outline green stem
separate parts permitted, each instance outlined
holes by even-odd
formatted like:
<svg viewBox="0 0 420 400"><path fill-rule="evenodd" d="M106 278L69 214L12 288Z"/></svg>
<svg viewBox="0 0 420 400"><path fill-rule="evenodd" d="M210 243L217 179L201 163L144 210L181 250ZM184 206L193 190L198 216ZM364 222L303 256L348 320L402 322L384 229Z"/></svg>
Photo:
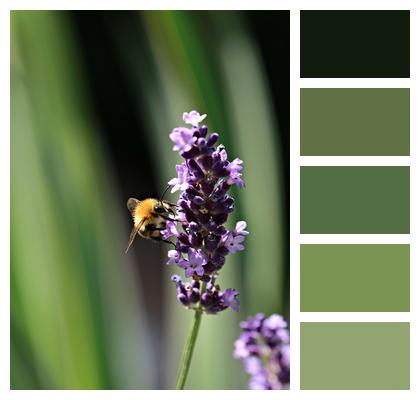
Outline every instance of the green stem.
<svg viewBox="0 0 420 400"><path fill-rule="evenodd" d="M187 339L183 352L179 371L176 385L176 389L182 390L184 388L191 362L193 352L195 344L197 337L202 315L202 310L196 310L194 316Z"/></svg>

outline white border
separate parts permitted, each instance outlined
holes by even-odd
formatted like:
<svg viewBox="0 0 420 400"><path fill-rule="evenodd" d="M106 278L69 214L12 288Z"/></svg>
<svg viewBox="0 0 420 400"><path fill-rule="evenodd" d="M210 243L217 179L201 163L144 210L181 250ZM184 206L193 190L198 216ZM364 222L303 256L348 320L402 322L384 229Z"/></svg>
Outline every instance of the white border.
<svg viewBox="0 0 420 400"><path fill-rule="evenodd" d="M300 88L409 88L410 82L409 78L335 78L300 78Z"/></svg>
<svg viewBox="0 0 420 400"><path fill-rule="evenodd" d="M410 322L410 312L300 312L300 318L302 322Z"/></svg>
<svg viewBox="0 0 420 400"><path fill-rule="evenodd" d="M10 99L9 95L10 75L9 69L10 63L10 30L9 17L2 11L0 22L0 38L6 42L0 48L1 60L0 87L3 88L1 99L1 107L0 122L1 126L0 143L0 168L1 190L0 200L1 242L1 248L0 252L2 261L0 265L2 273L0 280L0 303L1 307L0 320L1 325L0 334L0 353L2 356L0 360L0 383L2 390L10 385L10 320L10 224Z"/></svg>
<svg viewBox="0 0 420 400"><path fill-rule="evenodd" d="M420 72L419 51L419 47L415 39L420 37L420 19L419 10L418 6L412 9L410 15L410 73L411 77L410 90L410 152L411 156L410 179L410 234L411 238L410 255L410 295L411 325L410 329L411 341L411 367L410 374L411 388L413 392L420 392L420 387L418 379L420 375L420 363L419 359L420 349L420 330L419 326L420 320L420 293L418 289L418 284L420 276L418 269L420 264L419 249L419 231L420 215L419 211L420 197L419 182L420 174L419 167L420 145L419 130L420 128L418 111L420 106L419 95L419 78Z"/></svg>
<svg viewBox="0 0 420 400"><path fill-rule="evenodd" d="M291 381L290 387L291 391L299 390L300 386L300 320L300 239L300 165L299 161L300 147L300 34L300 10L291 10L290 13L290 124L290 327L291 343L290 347Z"/></svg>
<svg viewBox="0 0 420 400"><path fill-rule="evenodd" d="M407 234L333 234L300 234L300 244L411 244L411 235Z"/></svg>
<svg viewBox="0 0 420 400"><path fill-rule="evenodd" d="M43 10L132 10L248 10L336 10L401 10L414 9L416 6L416 0L383 0L379 2L375 0L319 0L315 1L311 0L284 0L280 3L270 0L261 0L257 2L250 0L214 0L211 2L192 0L163 0L145 1L140 4L132 0L121 0L117 1L103 0L63 0L59 1L49 0L9 0L4 2L7 9L17 9L28 10L32 9Z"/></svg>
<svg viewBox="0 0 420 400"><path fill-rule="evenodd" d="M300 165L303 166L410 166L410 156L397 156L393 157L389 156L300 156Z"/></svg>
<svg viewBox="0 0 420 400"><path fill-rule="evenodd" d="M420 177L418 160L420 149L418 113L420 109L418 77L419 71L419 47L414 38L420 38L420 23L418 2L411 0L385 0L381 1L369 0L342 1L284 0L280 3L272 1L261 0L257 3L247 0L215 0L211 2L174 0L170 1L138 2L131 0L121 0L117 2L93 0L63 0L59 2L51 0L2 1L0 18L1 62L0 84L3 89L1 101L0 170L2 193L0 197L1 239L2 275L0 281L1 326L0 333L0 398L5 399L37 398L42 399L78 398L137 399L141 396L147 398L156 398L170 396L176 399L194 398L211 399L215 396L231 399L232 391L187 391L183 392L125 391L10 391L9 358L10 345L9 324L10 297L9 274L10 227L4 222L9 220L10 178L10 133L9 91L10 40L9 9L78 9L82 10L97 9L102 10L163 9L214 9L218 10L241 9L291 10L291 164L290 168L291 186L291 230L291 319L292 383L291 390L280 393L267 391L258 393L259 396L276 398L280 395L284 398L337 399L352 399L356 396L362 399L370 399L377 394L384 399L411 399L420 396L419 385L415 379L420 376L419 359L420 349L419 324L420 293L418 289L420 260L419 253L419 208L413 206L420 203L418 183ZM390 235L351 235L351 240L345 235L321 235L299 235L299 165L314 165L319 162L325 165L360 165L350 158L339 160L323 158L318 161L311 160L307 157L299 157L299 91L301 87L411 87L411 156L408 161L404 157L398 165L411 165L411 235L398 235L399 239ZM342 391L299 391L299 321L320 318L326 322L329 318L354 318L361 321L363 317L385 320L396 318L411 322L411 391L405 391ZM314 313L310 316L299 312L299 261L300 243L411 243L411 312L408 319L405 313L367 313L352 315L345 313ZM411 79L315 79L300 79L299 74L299 9L411 9ZM250 398L256 394L249 391L233 392L244 398ZM375 158L382 165L395 165L393 161ZM335 162L341 164L327 164Z"/></svg>

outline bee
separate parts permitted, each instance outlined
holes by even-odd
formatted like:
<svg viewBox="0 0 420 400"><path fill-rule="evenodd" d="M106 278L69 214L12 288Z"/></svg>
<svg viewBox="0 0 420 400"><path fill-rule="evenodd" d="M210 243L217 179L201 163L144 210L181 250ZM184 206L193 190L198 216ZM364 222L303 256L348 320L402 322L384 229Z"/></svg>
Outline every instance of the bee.
<svg viewBox="0 0 420 400"><path fill-rule="evenodd" d="M174 243L163 239L161 231L165 229L167 221L178 221L170 216L176 217L173 208L178 206L163 200L159 200L152 198L150 198L140 201L134 198L129 198L127 202L127 207L133 218L134 226L130 236L126 252L127 253L137 234L144 238L153 240L157 242L162 241L174 245Z"/></svg>

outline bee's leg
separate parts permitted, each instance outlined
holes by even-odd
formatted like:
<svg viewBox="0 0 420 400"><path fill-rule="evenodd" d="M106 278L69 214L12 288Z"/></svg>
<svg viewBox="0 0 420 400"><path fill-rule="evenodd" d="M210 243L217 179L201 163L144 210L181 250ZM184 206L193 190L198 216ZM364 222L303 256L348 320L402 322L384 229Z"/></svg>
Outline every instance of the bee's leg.
<svg viewBox="0 0 420 400"><path fill-rule="evenodd" d="M175 247L173 248L176 248L176 244L171 241L162 239L161 241L162 241L173 246Z"/></svg>
<svg viewBox="0 0 420 400"><path fill-rule="evenodd" d="M161 230L156 228L154 225L149 225L145 227L150 233L150 239L157 242L164 242L170 244L174 246L174 248L176 247L175 243L172 242L168 240L163 239L161 234ZM157 233L157 234L155 237L154 234Z"/></svg>
<svg viewBox="0 0 420 400"><path fill-rule="evenodd" d="M166 220L174 222L181 222L177 219L176 219L162 215L160 215L160 217Z"/></svg>
<svg viewBox="0 0 420 400"><path fill-rule="evenodd" d="M158 217L161 218L165 220L176 222L180 222L179 220L172 218L163 214L158 214L154 213L152 214L154 217Z"/></svg>
<svg viewBox="0 0 420 400"><path fill-rule="evenodd" d="M176 247L175 243L172 242L168 240L163 239L162 236L153 236L149 237L154 241L159 242L164 242L173 246L174 246L175 249Z"/></svg>

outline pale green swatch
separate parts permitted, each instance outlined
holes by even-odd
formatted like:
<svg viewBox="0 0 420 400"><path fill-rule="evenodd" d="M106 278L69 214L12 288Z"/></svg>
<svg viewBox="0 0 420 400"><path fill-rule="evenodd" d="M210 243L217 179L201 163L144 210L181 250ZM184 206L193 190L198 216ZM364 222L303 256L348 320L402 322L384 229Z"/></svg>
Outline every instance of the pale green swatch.
<svg viewBox="0 0 420 400"><path fill-rule="evenodd" d="M380 322L376 323L346 322L338 322L336 323L301 323L300 372L300 381L301 389L325 389L329 390L368 389L410 389L410 328L409 323Z"/></svg>

